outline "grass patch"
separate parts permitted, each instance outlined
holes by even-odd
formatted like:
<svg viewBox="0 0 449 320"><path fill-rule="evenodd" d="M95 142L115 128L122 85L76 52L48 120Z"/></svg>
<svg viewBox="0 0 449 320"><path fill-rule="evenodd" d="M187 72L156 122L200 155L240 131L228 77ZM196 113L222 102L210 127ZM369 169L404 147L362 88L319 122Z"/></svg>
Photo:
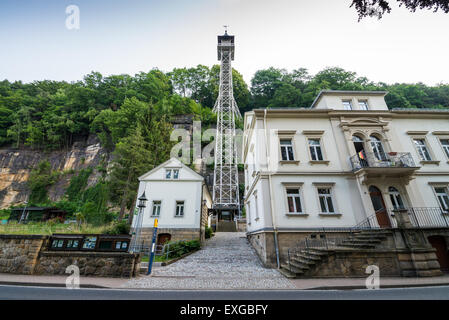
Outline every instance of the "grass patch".
<svg viewBox="0 0 449 320"><path fill-rule="evenodd" d="M170 260L171 259L166 259L166 257L164 254L163 256L157 255L156 257L155 255L153 262L162 262ZM141 262L149 262L149 256L143 256L141 260Z"/></svg>
<svg viewBox="0 0 449 320"><path fill-rule="evenodd" d="M20 224L13 222L4 225L0 225L0 234L8 234L39 235L50 235L54 233L79 234L102 234L110 232L111 229L115 228L115 224L109 224L98 226L94 226L87 224L81 224L80 226L76 224L64 224L58 223L36 222L32 222L25 224Z"/></svg>

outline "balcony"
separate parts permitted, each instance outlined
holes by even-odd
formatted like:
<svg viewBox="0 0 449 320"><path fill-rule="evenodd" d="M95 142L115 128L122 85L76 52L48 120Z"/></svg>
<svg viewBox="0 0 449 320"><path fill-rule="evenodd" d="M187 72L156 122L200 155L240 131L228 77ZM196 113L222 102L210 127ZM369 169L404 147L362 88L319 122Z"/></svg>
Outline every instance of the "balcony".
<svg viewBox="0 0 449 320"><path fill-rule="evenodd" d="M369 229L392 228L398 228L401 223L408 228L449 228L449 211L439 207L412 207L408 208L397 209L390 208L381 210L355 226L354 229Z"/></svg>
<svg viewBox="0 0 449 320"><path fill-rule="evenodd" d="M409 152L391 152L386 154L380 159L372 152L365 152L363 159L358 155L351 156L350 160L353 172L365 176L365 179L378 178L394 178L411 177L415 171L420 167L416 167L413 158Z"/></svg>

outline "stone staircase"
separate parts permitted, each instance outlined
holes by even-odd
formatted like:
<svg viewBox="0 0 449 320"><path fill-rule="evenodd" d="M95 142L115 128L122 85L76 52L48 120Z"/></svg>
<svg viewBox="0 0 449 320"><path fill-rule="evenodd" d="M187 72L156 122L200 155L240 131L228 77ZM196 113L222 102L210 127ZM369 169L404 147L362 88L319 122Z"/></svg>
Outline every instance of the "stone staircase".
<svg viewBox="0 0 449 320"><path fill-rule="evenodd" d="M377 249L391 232L387 230L377 229L373 230L364 230L358 231L345 238L341 238L336 242L329 240L327 244L319 245L312 245L312 246L296 248L290 251L290 259L281 264L279 271L287 277L292 278L298 278L307 276L324 261L337 252L356 252L362 250Z"/></svg>
<svg viewBox="0 0 449 320"><path fill-rule="evenodd" d="M219 221L217 224L217 228L216 232L237 232L236 225L237 224L233 221Z"/></svg>

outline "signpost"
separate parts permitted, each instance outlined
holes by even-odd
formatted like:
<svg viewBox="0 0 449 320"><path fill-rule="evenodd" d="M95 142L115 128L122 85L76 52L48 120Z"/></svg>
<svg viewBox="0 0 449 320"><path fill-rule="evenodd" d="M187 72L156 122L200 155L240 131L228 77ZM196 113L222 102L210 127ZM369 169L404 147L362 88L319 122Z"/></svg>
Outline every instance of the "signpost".
<svg viewBox="0 0 449 320"><path fill-rule="evenodd" d="M154 258L156 242L157 232L158 223L158 219L156 218L154 222L153 235L151 249L150 253L150 257L148 266L148 270L147 275L150 275L151 273L153 260Z"/></svg>

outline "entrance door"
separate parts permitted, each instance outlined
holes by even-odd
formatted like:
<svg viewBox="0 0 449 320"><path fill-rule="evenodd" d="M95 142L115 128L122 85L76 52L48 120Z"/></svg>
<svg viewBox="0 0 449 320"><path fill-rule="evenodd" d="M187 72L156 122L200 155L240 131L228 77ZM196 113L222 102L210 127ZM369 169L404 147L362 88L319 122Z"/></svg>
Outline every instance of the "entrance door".
<svg viewBox="0 0 449 320"><path fill-rule="evenodd" d="M373 186L372 185L369 189L371 199L375 212L377 220L378 223L381 228L389 228L392 226L391 225L386 208L382 195L380 191L377 187Z"/></svg>
<svg viewBox="0 0 449 320"><path fill-rule="evenodd" d="M226 221L232 221L232 216L230 211L221 211L221 220Z"/></svg>
<svg viewBox="0 0 449 320"><path fill-rule="evenodd" d="M436 249L436 255L438 260L440 264L440 267L443 272L449 272L449 254L446 242L444 237L442 236L429 236L428 240L432 246L432 247Z"/></svg>
<svg viewBox="0 0 449 320"><path fill-rule="evenodd" d="M167 233L161 233L163 234L159 234L157 239L157 243L158 245L162 245L169 241L170 241L171 237L171 235Z"/></svg>

